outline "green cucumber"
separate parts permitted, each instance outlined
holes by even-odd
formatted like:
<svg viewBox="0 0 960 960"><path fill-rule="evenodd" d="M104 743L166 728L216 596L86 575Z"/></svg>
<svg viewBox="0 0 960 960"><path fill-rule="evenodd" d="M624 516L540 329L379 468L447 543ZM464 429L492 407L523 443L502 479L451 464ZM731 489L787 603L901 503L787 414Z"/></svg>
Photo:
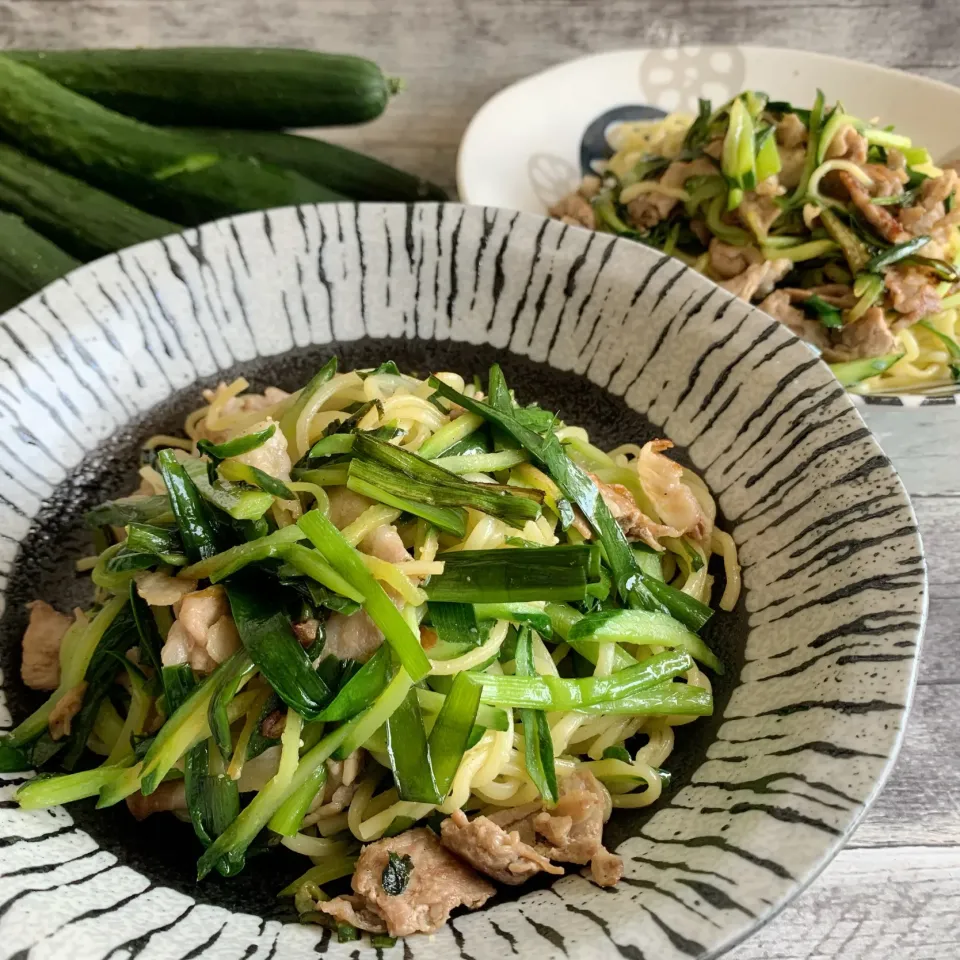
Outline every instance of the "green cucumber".
<svg viewBox="0 0 960 960"><path fill-rule="evenodd" d="M883 373L895 364L904 354L898 353L829 364L830 368L842 386L851 387L865 380Z"/></svg>
<svg viewBox="0 0 960 960"><path fill-rule="evenodd" d="M0 143L0 207L13 211L33 227L81 260L89 260L124 247L180 231L179 225L143 212L108 194L23 154L7 145Z"/></svg>
<svg viewBox="0 0 960 960"><path fill-rule="evenodd" d="M235 213L312 202L329 202L343 199L340 195L295 173L247 158L212 152L208 144L176 133L151 127L105 108L65 88L26 65L0 55L0 132L30 153L140 207L188 226Z"/></svg>
<svg viewBox="0 0 960 960"><path fill-rule="evenodd" d="M8 51L12 58L36 68L55 81L114 110L146 122L158 124L269 129L359 124L380 116L400 83L385 76L376 64L360 57L291 49L211 47L155 49L100 49L57 51Z"/></svg>
<svg viewBox="0 0 960 960"><path fill-rule="evenodd" d="M443 201L449 198L443 189L421 178L397 169L385 163L338 145L308 137L270 131L184 128L178 132L203 138L215 146L242 155L254 156L263 161L294 170L313 180L359 201L384 201L413 202L427 200Z"/></svg>
<svg viewBox="0 0 960 960"><path fill-rule="evenodd" d="M8 213L0 213L0 302L4 311L80 265L79 261L75 260L47 239L25 225L19 217Z"/></svg>

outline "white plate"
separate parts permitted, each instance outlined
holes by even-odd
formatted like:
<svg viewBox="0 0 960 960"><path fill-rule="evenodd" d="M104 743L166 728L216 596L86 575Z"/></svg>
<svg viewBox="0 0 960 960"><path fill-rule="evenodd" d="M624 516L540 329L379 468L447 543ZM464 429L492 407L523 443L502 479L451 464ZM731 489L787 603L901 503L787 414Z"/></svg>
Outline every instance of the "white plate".
<svg viewBox="0 0 960 960"><path fill-rule="evenodd" d="M620 120L638 118L637 111L647 107L649 117L679 110L696 114L699 96L720 104L744 89L762 90L772 98L810 106L819 87L829 102L842 101L848 111L864 118L877 117L927 148L938 162L960 158L960 89L926 78L851 60L785 48L707 46L623 50L583 57L549 69L511 85L490 99L473 117L460 143L457 174L460 199L467 203L540 213L577 187L609 125ZM910 406L956 402L955 395L936 400L907 394L894 397L856 397L857 402Z"/></svg>
<svg viewBox="0 0 960 960"><path fill-rule="evenodd" d="M960 157L960 123L944 122L944 118L960 117L960 89L929 79L860 62L785 48L704 46L627 50L587 56L549 69L514 84L494 96L475 115L462 138L458 158L458 188L462 201L540 213L578 185L582 171L580 156L584 134L597 119L617 107L645 105L667 112L681 110L696 113L698 97L708 97L717 105L744 89L762 90L773 98L810 106L819 87L830 101L841 100L849 111L865 118L878 117L929 150L936 160Z"/></svg>

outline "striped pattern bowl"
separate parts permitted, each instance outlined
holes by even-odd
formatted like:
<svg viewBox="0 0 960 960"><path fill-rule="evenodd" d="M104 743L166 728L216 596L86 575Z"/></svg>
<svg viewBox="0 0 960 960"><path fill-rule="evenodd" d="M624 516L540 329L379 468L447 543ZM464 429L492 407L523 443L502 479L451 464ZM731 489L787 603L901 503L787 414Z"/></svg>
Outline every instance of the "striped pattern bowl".
<svg viewBox="0 0 960 960"><path fill-rule="evenodd" d="M86 547L77 520L82 508L133 486L138 438L160 428L174 430L203 387L242 372L256 386L301 384L322 359L335 352L347 368L391 358L412 371L443 367L473 374L498 358L521 398L550 405L605 445L666 435L709 485L740 548L746 588L738 611L715 616L708 639L730 668L716 684L717 715L678 730L673 787L655 808L615 815L606 836L626 861L626 879L611 892L572 875L544 887L503 895L481 912L456 917L438 936L408 939L404 958L500 960L505 956L654 958L672 960L714 956L768 919L829 861L882 785L899 745L911 693L925 608L925 566L910 504L891 466L826 368L781 326L674 261L640 246L526 214L451 205L302 207L241 216L130 249L80 269L0 319L0 664L3 670L1 724L8 727L34 704L19 682L18 661L25 602L40 595L67 607L89 596L71 568ZM272 853L230 881L193 882L195 848L187 827L167 817L135 825L122 806L97 814L90 805L22 813L10 799L22 776L0 778L0 954L11 957L132 958L357 956L357 945L338 946L321 928L299 926L278 908L275 892L298 868Z"/></svg>

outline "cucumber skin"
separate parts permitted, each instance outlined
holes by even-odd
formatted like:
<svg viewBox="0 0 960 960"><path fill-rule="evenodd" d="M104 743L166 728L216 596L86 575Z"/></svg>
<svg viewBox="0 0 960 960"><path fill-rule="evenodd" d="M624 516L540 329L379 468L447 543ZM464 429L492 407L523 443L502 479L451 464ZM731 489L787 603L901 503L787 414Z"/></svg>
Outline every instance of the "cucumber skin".
<svg viewBox="0 0 960 960"><path fill-rule="evenodd" d="M0 207L13 211L30 226L81 260L90 260L127 246L180 231L182 226L141 211L110 195L25 155L5 144L0 144Z"/></svg>
<svg viewBox="0 0 960 960"><path fill-rule="evenodd" d="M428 181L397 169L380 161L338 145L308 137L270 131L214 128L180 128L179 132L201 138L238 154L254 156L266 162L297 171L310 179L359 201L404 202L445 201L449 198L443 189Z"/></svg>
<svg viewBox="0 0 960 960"><path fill-rule="evenodd" d="M188 47L159 49L103 49L55 51L4 51L12 58L36 68L63 85L118 112L158 125L203 126L268 129L359 124L381 115L396 87L373 62L359 57L292 49L264 48Z"/></svg>
<svg viewBox="0 0 960 960"><path fill-rule="evenodd" d="M0 309L5 310L79 266L80 262L71 257L46 238L32 230L17 216L7 213L0 213Z"/></svg>
<svg viewBox="0 0 960 960"><path fill-rule="evenodd" d="M213 163L170 175L169 170L179 169L186 161L211 155L204 142L152 127L107 109L63 87L32 68L0 54L0 130L24 150L150 212L189 226L236 213L313 202L334 202L345 198L297 174L246 158L225 155L213 157Z"/></svg>

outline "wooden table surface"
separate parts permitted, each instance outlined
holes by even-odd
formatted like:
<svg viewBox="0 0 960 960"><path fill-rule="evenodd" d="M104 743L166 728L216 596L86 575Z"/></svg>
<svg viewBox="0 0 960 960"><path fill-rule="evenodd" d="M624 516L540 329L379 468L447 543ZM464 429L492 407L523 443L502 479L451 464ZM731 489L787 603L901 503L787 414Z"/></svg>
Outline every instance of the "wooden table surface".
<svg viewBox="0 0 960 960"><path fill-rule="evenodd" d="M520 77L584 53L634 46L714 42L780 45L858 58L960 84L960 6L953 0L501 0L0 0L0 47L35 47L206 44L303 46L368 55L406 80L406 92L373 124L334 137L452 187L457 143L470 116L492 93ZM809 889L762 930L726 955L729 960L955 960L960 954L960 455L960 409L933 408L926 411L876 410L867 417L911 493L925 543L930 579L930 608L917 691L900 759L889 781L851 841Z"/></svg>

